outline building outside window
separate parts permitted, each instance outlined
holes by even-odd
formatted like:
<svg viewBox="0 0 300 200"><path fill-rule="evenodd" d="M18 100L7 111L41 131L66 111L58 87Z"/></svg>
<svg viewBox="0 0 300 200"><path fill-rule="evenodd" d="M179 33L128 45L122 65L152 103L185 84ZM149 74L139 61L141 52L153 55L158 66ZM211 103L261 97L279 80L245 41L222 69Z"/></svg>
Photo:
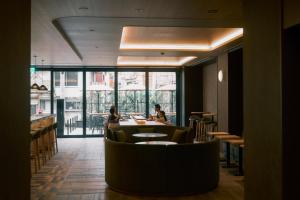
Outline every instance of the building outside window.
<svg viewBox="0 0 300 200"><path fill-rule="evenodd" d="M65 72L65 86L78 86L78 72Z"/></svg>
<svg viewBox="0 0 300 200"><path fill-rule="evenodd" d="M145 95L146 97L145 76L145 72L119 72L118 75L118 108L120 113L124 115L146 115L146 100Z"/></svg>
<svg viewBox="0 0 300 200"><path fill-rule="evenodd" d="M154 114L154 108L155 104L160 104L161 108L161 110L165 111L167 118L172 124L176 124L176 73L174 72L150 72L149 75L149 110L150 114Z"/></svg>

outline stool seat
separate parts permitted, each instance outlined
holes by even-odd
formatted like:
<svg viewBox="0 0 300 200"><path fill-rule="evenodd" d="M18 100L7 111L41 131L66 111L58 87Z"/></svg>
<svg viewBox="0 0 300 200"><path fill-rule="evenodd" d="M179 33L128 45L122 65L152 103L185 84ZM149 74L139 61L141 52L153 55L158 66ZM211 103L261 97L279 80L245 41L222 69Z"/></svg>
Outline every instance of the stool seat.
<svg viewBox="0 0 300 200"><path fill-rule="evenodd" d="M243 145L244 143L244 139L226 139L224 140L230 143L230 144L237 145Z"/></svg>
<svg viewBox="0 0 300 200"><path fill-rule="evenodd" d="M232 135L228 134L229 135L216 135L215 137L222 140L229 139L241 139L241 137L236 135Z"/></svg>
<svg viewBox="0 0 300 200"><path fill-rule="evenodd" d="M207 134L211 136L224 135L229 135L229 133L225 132L207 132Z"/></svg>

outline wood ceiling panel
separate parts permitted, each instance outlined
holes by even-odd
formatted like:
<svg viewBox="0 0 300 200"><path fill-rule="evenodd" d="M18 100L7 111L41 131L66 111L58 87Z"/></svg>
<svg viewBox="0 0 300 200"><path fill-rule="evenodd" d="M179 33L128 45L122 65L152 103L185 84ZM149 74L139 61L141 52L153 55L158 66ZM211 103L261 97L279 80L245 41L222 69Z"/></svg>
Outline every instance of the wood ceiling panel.
<svg viewBox="0 0 300 200"><path fill-rule="evenodd" d="M46 60L45 64L58 65L64 64L69 65L95 65L112 66L116 65L118 55L145 56L157 56L157 52L143 51L134 51L126 52L119 50L122 31L123 26L158 27L183 27L187 30L191 27L204 27L221 28L242 27L241 1L239 0L172 0L32 0L32 55L36 54ZM179 56L192 56L191 53L176 51L166 53L170 56L174 55ZM177 34L190 35L185 40L194 41L199 33L193 32L188 33L177 33ZM161 32L156 32L156 38L167 39L167 33ZM61 30L56 29L52 21L57 22ZM192 54L201 57L205 55L198 52ZM172 28L174 36L175 35L178 28ZM217 37L218 33L214 34L210 34L212 38ZM82 55L82 61L79 59Z"/></svg>
<svg viewBox="0 0 300 200"><path fill-rule="evenodd" d="M228 34L237 30L236 28L209 28L187 27L125 27L126 35L123 42L131 44L137 44L141 43L148 44L194 44L210 45L214 40L217 40L227 35Z"/></svg>

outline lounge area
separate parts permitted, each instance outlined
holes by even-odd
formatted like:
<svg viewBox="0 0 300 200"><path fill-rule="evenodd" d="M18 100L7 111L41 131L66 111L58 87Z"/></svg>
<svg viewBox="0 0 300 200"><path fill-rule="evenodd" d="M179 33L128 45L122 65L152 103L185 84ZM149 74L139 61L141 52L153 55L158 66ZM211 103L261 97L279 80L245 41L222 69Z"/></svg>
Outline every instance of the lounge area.
<svg viewBox="0 0 300 200"><path fill-rule="evenodd" d="M207 192L217 187L219 180L219 141L216 139L202 143L190 143L180 144L158 145L157 143L151 144L139 144L120 142L109 139L105 139L105 182L114 190L137 195L159 195L164 196L169 195L187 195L203 193Z"/></svg>
<svg viewBox="0 0 300 200"><path fill-rule="evenodd" d="M0 128L1 138L1 176L0 199L49 200L53 199L152 200L182 199L231 200L244 200L264 199L281 200L292 199L297 196L300 164L296 163L299 136L297 127L299 110L298 85L300 42L300 27L299 2L290 0L256 1L244 0L217 1L201 0L182 1L178 0L151 1L115 0L31 0L19 1L13 0L5 2L1 36L1 63L0 83L2 91L0 107L2 116Z"/></svg>

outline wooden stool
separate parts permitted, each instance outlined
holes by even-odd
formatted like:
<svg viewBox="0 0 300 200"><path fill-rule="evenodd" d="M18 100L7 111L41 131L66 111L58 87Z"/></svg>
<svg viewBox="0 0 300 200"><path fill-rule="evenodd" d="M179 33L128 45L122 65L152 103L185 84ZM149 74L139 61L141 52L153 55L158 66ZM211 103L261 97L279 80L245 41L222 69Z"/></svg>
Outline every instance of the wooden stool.
<svg viewBox="0 0 300 200"><path fill-rule="evenodd" d="M53 154L53 155L58 152L57 137L57 123L55 123L51 125L48 127L49 131L48 129L50 137L49 139L50 143L50 147L51 151Z"/></svg>
<svg viewBox="0 0 300 200"><path fill-rule="evenodd" d="M40 136L40 132L38 131L31 131L30 134L31 142L31 146L30 153L31 151L30 157L32 161L33 159L34 163L34 172L37 173L37 170L40 169L41 166L40 165L39 148L38 139Z"/></svg>
<svg viewBox="0 0 300 200"><path fill-rule="evenodd" d="M230 156L230 145L228 141L229 140L234 140L241 139L241 137L236 135L226 134L224 135L215 135L215 137L225 142L226 142L226 167L230 167L231 162L230 159L231 161Z"/></svg>

